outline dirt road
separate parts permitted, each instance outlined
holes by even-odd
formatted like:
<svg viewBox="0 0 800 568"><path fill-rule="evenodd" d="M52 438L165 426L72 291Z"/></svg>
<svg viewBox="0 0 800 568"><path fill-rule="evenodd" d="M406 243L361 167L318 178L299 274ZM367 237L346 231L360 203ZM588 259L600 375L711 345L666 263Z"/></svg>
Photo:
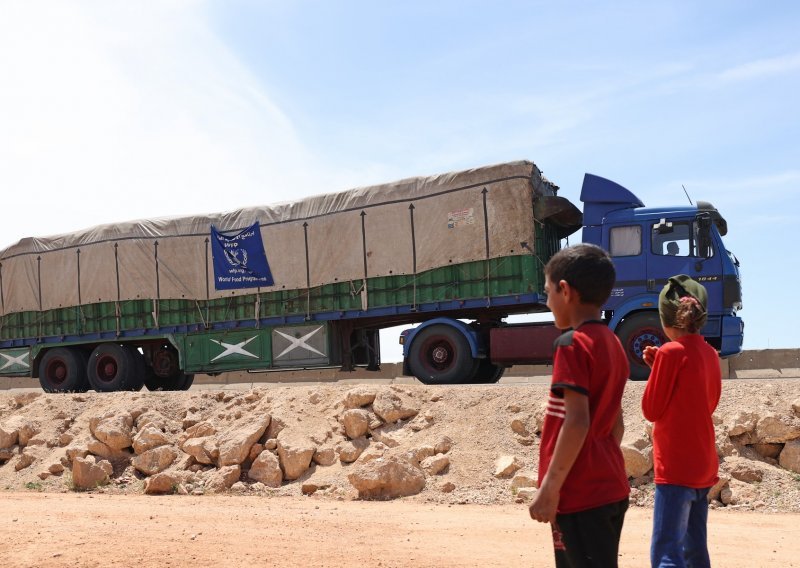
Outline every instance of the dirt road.
<svg viewBox="0 0 800 568"><path fill-rule="evenodd" d="M552 566L548 526L530 522L523 505L434 505L404 501L384 502L336 501L308 498L273 498L233 496L167 497L91 494L0 493L3 534L0 544L0 556L5 567L107 567L111 566L164 567L276 566L287 567L329 566L394 567L496 566ZM800 566L800 539L796 538L800 515L774 515L712 510L709 524L712 558L717 567ZM648 564L648 543L652 510L636 508L629 510L621 545L620 566L641 567Z"/></svg>

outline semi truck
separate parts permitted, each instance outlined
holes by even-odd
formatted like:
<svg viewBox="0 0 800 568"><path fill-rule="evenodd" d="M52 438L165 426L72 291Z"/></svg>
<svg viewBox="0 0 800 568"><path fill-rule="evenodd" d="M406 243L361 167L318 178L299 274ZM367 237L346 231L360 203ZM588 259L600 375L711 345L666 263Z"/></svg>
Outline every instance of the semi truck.
<svg viewBox="0 0 800 568"><path fill-rule="evenodd" d="M557 331L551 324L508 324L509 315L547 313L543 267L566 238L583 228L583 239L611 251L619 279L603 316L622 340L632 364L632 379L647 376L640 356L645 346L665 341L657 316L657 289L670 275L685 272L704 282L709 290L709 322L702 332L724 357L740 352L742 343L741 294L738 260L724 248L725 221L711 204L649 210L629 191L605 179L587 174L582 192L583 212L563 196L531 161L519 161L320 195L295 201L216 214L115 223L51 237L26 238L0 252L0 375L32 377L48 392L189 389L196 373L253 372L330 367L379 369L381 328L419 324L402 335L405 371L427 384L497 382L508 366L549 361Z"/></svg>

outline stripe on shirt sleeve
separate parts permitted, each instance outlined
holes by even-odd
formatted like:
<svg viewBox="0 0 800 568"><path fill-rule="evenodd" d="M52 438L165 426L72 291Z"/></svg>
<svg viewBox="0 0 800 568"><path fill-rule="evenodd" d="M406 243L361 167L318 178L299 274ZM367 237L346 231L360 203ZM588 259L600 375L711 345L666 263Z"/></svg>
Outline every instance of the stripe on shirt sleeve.
<svg viewBox="0 0 800 568"><path fill-rule="evenodd" d="M566 383L553 383L551 386L551 390L558 388L559 389L569 389L580 394L587 396L589 395L589 391L585 388L574 384Z"/></svg>

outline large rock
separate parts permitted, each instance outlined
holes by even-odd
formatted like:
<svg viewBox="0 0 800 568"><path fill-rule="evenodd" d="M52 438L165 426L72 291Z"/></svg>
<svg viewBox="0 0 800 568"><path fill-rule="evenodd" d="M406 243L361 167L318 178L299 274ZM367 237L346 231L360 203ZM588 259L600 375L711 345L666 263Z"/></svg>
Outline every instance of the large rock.
<svg viewBox="0 0 800 568"><path fill-rule="evenodd" d="M136 454L141 454L157 447L166 445L170 443L169 437L158 427L152 423L148 423L137 432L133 439L133 449Z"/></svg>
<svg viewBox="0 0 800 568"><path fill-rule="evenodd" d="M217 444L217 440L213 437L202 437L198 438L190 438L183 442L180 447L186 453L192 456L198 463L207 465L216 463L219 455L219 448Z"/></svg>
<svg viewBox="0 0 800 568"><path fill-rule="evenodd" d="M795 439L800 438L800 421L791 417L772 414L760 418L756 426L756 432L757 438L760 443L784 443Z"/></svg>
<svg viewBox="0 0 800 568"><path fill-rule="evenodd" d="M800 397L792 402L792 409L795 415L795 416L800 417Z"/></svg>
<svg viewBox="0 0 800 568"><path fill-rule="evenodd" d="M33 464L37 460L37 456L30 452L26 449L20 454L19 458L14 465L15 471L20 471L28 467Z"/></svg>
<svg viewBox="0 0 800 568"><path fill-rule="evenodd" d="M404 420L416 416L419 411L418 405L408 397L403 397L389 389L383 389L377 394L373 403L373 410L377 416L388 423L393 423L399 420Z"/></svg>
<svg viewBox="0 0 800 568"><path fill-rule="evenodd" d="M523 464L516 456L505 455L498 458L495 463L494 476L498 478L509 478L522 468Z"/></svg>
<svg viewBox="0 0 800 568"><path fill-rule="evenodd" d="M171 494L176 492L181 482L181 478L174 472L161 472L145 479L144 494Z"/></svg>
<svg viewBox="0 0 800 568"><path fill-rule="evenodd" d="M538 476L536 472L529 470L521 471L516 474L511 481L511 491L523 488L536 488L537 484Z"/></svg>
<svg viewBox="0 0 800 568"><path fill-rule="evenodd" d="M217 432L215 428L209 421L200 421L188 427L178 438L179 445L183 445L184 442L192 438L202 438L212 436Z"/></svg>
<svg viewBox="0 0 800 568"><path fill-rule="evenodd" d="M113 450L121 450L132 446L132 434L133 418L131 414L127 412L118 413L116 412L109 412L101 416L92 417L89 424L91 432L96 439L100 441Z"/></svg>
<svg viewBox="0 0 800 568"><path fill-rule="evenodd" d="M755 413L746 411L740 411L731 415L724 422L727 427L730 436L737 436L754 431L755 427L759 420L759 415Z"/></svg>
<svg viewBox="0 0 800 568"><path fill-rule="evenodd" d="M113 467L111 463L106 460L96 461L94 456L87 456L86 458L76 457L72 465L72 480L75 488L84 490L89 489L94 489L109 482L110 476L113 472Z"/></svg>
<svg viewBox="0 0 800 568"><path fill-rule="evenodd" d="M716 452L719 458L724 458L732 455L737 451L736 447L732 441L727 428L723 427L715 429L715 440Z"/></svg>
<svg viewBox="0 0 800 568"><path fill-rule="evenodd" d="M353 440L345 441L341 443L337 446L340 461L343 463L351 463L356 461L369 445L369 443L366 438L361 437Z"/></svg>
<svg viewBox="0 0 800 568"><path fill-rule="evenodd" d="M241 474L241 468L238 464L236 465L223 466L216 470L212 470L206 477L205 482L205 488L210 491L215 492L221 492L231 488L240 478Z"/></svg>
<svg viewBox="0 0 800 568"><path fill-rule="evenodd" d="M751 446L759 455L765 458L777 459L781 452L783 448L783 444L771 443L756 443Z"/></svg>
<svg viewBox="0 0 800 568"><path fill-rule="evenodd" d="M422 461L439 453L446 453L444 452L437 452L435 446L431 445L424 445L419 447L411 449L407 453L408 458L417 464L421 463Z"/></svg>
<svg viewBox="0 0 800 568"><path fill-rule="evenodd" d="M22 424L22 420L18 417L12 417L12 418L1 423L0 424L0 449L6 449L18 444L19 438L19 430Z"/></svg>
<svg viewBox="0 0 800 568"><path fill-rule="evenodd" d="M730 477L724 474L720 474L718 480L716 484L710 488L708 495L708 500L710 501L714 500L721 501L721 493L724 488L728 486L730 481Z"/></svg>
<svg viewBox="0 0 800 568"><path fill-rule="evenodd" d="M251 416L237 423L236 426L218 437L219 455L217 461L219 466L239 465L248 457L251 446L258 441L269 425L270 421L270 415Z"/></svg>
<svg viewBox="0 0 800 568"><path fill-rule="evenodd" d="M34 438L41 430L40 425L34 421L27 421L23 420L18 431L18 444L22 447L26 446L35 441Z"/></svg>
<svg viewBox="0 0 800 568"><path fill-rule="evenodd" d="M425 486L425 475L420 469L407 460L389 457L376 459L364 464L359 464L353 472L348 475L348 480L358 492L360 499L390 499L418 494Z"/></svg>
<svg viewBox="0 0 800 568"><path fill-rule="evenodd" d="M376 397L376 389L368 387L356 387L347 392L343 400L343 404L346 409L352 409L364 407L372 404Z"/></svg>
<svg viewBox="0 0 800 568"><path fill-rule="evenodd" d="M131 461L132 466L142 473L149 476L160 472L168 468L175 460L178 454L177 450L174 446L168 445L156 447L134 457Z"/></svg>
<svg viewBox="0 0 800 568"><path fill-rule="evenodd" d="M434 447L435 453L439 453L444 454L448 453L452 449L453 443L451 438L447 436L443 436L436 444Z"/></svg>
<svg viewBox="0 0 800 568"><path fill-rule="evenodd" d="M420 464L423 470L430 475L437 475L446 471L450 465L450 460L445 454L438 454L437 455L426 458Z"/></svg>
<svg viewBox="0 0 800 568"><path fill-rule="evenodd" d="M313 462L322 466L329 466L335 464L337 457L335 448L328 446L324 446L316 449L312 458Z"/></svg>
<svg viewBox="0 0 800 568"><path fill-rule="evenodd" d="M748 459L740 457L732 457L724 459L723 468L729 473L731 477L745 483L752 483L762 481L764 472L758 465L758 463Z"/></svg>
<svg viewBox="0 0 800 568"><path fill-rule="evenodd" d="M800 440L793 440L785 444L779 456L778 461L781 467L796 473L800 473Z"/></svg>
<svg viewBox="0 0 800 568"><path fill-rule="evenodd" d="M342 415L341 422L346 434L348 438L353 439L358 438L365 435L369 429L370 421L370 413L366 410L360 408L347 410Z"/></svg>
<svg viewBox="0 0 800 568"><path fill-rule="evenodd" d="M285 479L289 480L293 480L298 478L306 472L309 467L316 448L308 437L299 433L294 433L288 430L282 430L278 436L277 445L277 449Z"/></svg>
<svg viewBox="0 0 800 568"><path fill-rule="evenodd" d="M253 480L258 481L269 487L280 487L283 479L283 475L278 458L271 451L265 450L260 453L258 457L254 460L248 473L248 477Z"/></svg>
<svg viewBox="0 0 800 568"><path fill-rule="evenodd" d="M113 448L98 439L92 438L86 443L86 447L91 454L95 455L108 460L119 460L128 459L132 453L127 449L119 449Z"/></svg>
<svg viewBox="0 0 800 568"><path fill-rule="evenodd" d="M627 476L636 478L643 476L649 472L653 467L652 447L650 446L641 449L631 444L621 444L621 450L623 455Z"/></svg>

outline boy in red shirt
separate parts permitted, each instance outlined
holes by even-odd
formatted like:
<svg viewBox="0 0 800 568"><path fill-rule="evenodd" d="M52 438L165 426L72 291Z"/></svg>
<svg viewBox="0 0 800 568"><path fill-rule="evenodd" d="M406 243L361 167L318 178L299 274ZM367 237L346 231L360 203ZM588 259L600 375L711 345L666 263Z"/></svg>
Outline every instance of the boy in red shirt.
<svg viewBox="0 0 800 568"><path fill-rule="evenodd" d="M616 567L620 537L630 491L620 446L623 430L621 399L629 374L629 364L619 340L600 319L602 306L608 298L615 279L615 270L607 253L595 245L579 244L562 250L552 257L545 268L545 287L547 302L559 329L571 329L556 339L552 383L541 437L539 465L539 490L529 510L533 520L551 523L557 567Z"/></svg>
<svg viewBox="0 0 800 568"><path fill-rule="evenodd" d="M718 480L718 461L712 416L721 396L721 374L717 352L698 333L706 321L707 292L703 286L686 275L670 277L659 297L659 311L664 332L672 340L659 348L646 347L644 361L653 368L643 396L642 407L645 418L653 423L654 472L656 484L653 533L651 543L651 566L708 567L710 562L707 546L708 491Z"/></svg>

